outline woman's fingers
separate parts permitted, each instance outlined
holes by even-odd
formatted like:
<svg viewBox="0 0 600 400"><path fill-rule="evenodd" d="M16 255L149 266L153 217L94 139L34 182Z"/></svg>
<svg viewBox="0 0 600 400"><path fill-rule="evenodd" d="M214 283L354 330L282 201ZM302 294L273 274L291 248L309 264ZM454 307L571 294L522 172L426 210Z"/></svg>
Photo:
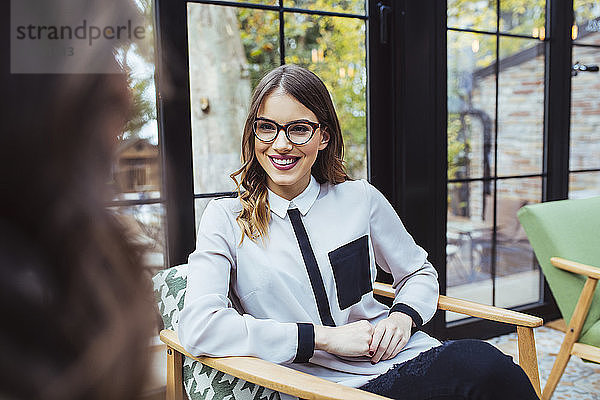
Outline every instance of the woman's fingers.
<svg viewBox="0 0 600 400"><path fill-rule="evenodd" d="M396 346L392 349L391 345L389 354L386 351L386 354L381 358L385 360L393 358L401 351L408 342L408 335L404 334L402 334L397 342Z"/></svg>
<svg viewBox="0 0 600 400"><path fill-rule="evenodd" d="M375 363L379 362L386 351L390 346L391 342L395 335L396 330L394 327L387 324L381 324L376 327L376 333L378 329L383 330L383 336L382 336L376 351L371 359L372 362ZM393 343L393 347L395 348L396 343Z"/></svg>
<svg viewBox="0 0 600 400"><path fill-rule="evenodd" d="M386 360L395 357L407 343L410 337L410 331L412 323L412 319L406 314L396 312L382 320L375 326L370 348L371 362L376 363L383 359Z"/></svg>
<svg viewBox="0 0 600 400"><path fill-rule="evenodd" d="M369 355L373 357L379 347L379 345L383 336L385 332L385 328L383 327L381 323L380 323L375 326L373 333L369 350Z"/></svg>
<svg viewBox="0 0 600 400"><path fill-rule="evenodd" d="M392 355L395 350L398 346L398 344L402 341L403 337L403 335L402 331L398 330L397 330L393 336L393 337L386 349L381 358L382 360L386 360L392 358Z"/></svg>

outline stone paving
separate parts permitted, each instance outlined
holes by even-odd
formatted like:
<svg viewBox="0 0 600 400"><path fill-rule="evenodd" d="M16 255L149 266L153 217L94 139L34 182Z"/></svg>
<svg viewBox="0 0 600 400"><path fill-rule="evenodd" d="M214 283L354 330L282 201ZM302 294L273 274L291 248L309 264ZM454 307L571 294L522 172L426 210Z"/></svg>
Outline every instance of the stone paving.
<svg viewBox="0 0 600 400"><path fill-rule="evenodd" d="M551 400L587 399L592 400L600 400L600 364L584 361L578 357L572 356ZM561 344L565 333L545 326L534 329L535 333L536 347L542 388L544 387ZM518 361L517 350L517 340L516 332L487 340L506 354L513 356L516 362Z"/></svg>

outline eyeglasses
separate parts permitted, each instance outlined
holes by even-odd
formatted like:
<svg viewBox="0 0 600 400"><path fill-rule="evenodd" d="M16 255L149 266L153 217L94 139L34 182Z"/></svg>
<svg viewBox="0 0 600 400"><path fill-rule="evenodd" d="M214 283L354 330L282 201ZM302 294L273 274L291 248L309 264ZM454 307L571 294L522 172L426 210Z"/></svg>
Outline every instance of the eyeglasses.
<svg viewBox="0 0 600 400"><path fill-rule="evenodd" d="M290 122L284 125L281 125L274 121L264 118L256 118L253 124L253 131L255 136L261 141L267 143L273 142L281 130L284 130L287 139L292 143L296 145L302 145L310 141L316 129L320 127L320 124L315 122L304 120L299 120Z"/></svg>

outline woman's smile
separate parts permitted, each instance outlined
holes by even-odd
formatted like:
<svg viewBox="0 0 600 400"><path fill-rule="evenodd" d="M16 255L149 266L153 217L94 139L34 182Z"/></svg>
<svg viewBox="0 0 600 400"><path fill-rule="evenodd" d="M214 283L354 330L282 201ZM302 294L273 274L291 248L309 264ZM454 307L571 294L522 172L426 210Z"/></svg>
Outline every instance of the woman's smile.
<svg viewBox="0 0 600 400"><path fill-rule="evenodd" d="M272 163L277 169L282 170L288 170L294 167L297 163L300 157L289 156L279 155L270 155L268 156Z"/></svg>

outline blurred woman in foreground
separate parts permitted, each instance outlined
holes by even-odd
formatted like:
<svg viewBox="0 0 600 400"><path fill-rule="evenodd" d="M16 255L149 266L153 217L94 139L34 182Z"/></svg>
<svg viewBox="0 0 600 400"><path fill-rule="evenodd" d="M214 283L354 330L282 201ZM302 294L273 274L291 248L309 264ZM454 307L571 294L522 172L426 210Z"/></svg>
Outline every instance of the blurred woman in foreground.
<svg viewBox="0 0 600 400"><path fill-rule="evenodd" d="M3 318L0 339L0 398L33 399L137 399L145 377L147 349L154 319L149 285L144 277L141 250L134 246L117 220L106 210L106 201L111 197L108 186L113 148L129 115L131 103L125 74L10 74L8 57L3 57L1 83L3 99L0 142L0 274L0 314ZM6 56L8 35L1 45ZM8 26L8 10L2 16ZM104 60L114 66L115 59Z"/></svg>

